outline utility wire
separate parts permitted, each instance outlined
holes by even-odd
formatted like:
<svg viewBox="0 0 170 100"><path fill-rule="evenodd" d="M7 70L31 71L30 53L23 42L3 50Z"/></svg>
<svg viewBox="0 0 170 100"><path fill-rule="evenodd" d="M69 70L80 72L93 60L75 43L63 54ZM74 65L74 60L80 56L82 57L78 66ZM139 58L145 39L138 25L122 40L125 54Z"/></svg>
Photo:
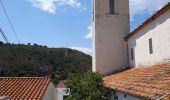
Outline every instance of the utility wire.
<svg viewBox="0 0 170 100"><path fill-rule="evenodd" d="M15 52L15 51L12 46L11 46L9 41L5 34L1 28L0 26L0 32L7 43L8 45L9 43L9 47L11 52L16 59L19 65L20 64L22 67L22 64L18 58L18 57Z"/></svg>
<svg viewBox="0 0 170 100"><path fill-rule="evenodd" d="M8 15L4 5L2 1L3 0L0 0L1 5L6 16L10 25L13 32L18 42L19 44L20 42L20 41L15 30L11 21Z"/></svg>

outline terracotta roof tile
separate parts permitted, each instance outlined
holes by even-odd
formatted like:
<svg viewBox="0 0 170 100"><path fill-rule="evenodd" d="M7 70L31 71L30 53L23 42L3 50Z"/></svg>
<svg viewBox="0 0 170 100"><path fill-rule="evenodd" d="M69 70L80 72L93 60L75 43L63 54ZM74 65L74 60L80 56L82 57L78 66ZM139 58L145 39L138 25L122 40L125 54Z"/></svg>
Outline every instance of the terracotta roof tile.
<svg viewBox="0 0 170 100"><path fill-rule="evenodd" d="M66 88L65 81L61 81L57 84L57 88Z"/></svg>
<svg viewBox="0 0 170 100"><path fill-rule="evenodd" d="M44 94L48 85L50 81L50 79L49 78L41 77L0 77L0 96L8 96L10 100L21 100L25 99L34 100L40 100Z"/></svg>
<svg viewBox="0 0 170 100"><path fill-rule="evenodd" d="M109 88L120 92L138 97L145 99L151 99L160 98L164 99L164 97L169 98L170 98L170 62L166 62L164 63L147 67L134 68L109 76L103 78L103 85L107 88ZM166 99L164 100L168 100L170 99Z"/></svg>

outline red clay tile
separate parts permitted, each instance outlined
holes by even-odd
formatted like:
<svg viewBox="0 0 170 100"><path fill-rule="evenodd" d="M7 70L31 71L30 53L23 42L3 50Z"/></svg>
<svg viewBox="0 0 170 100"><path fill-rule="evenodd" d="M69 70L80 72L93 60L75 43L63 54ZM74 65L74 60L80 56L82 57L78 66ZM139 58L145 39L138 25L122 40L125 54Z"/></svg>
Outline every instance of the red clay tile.
<svg viewBox="0 0 170 100"><path fill-rule="evenodd" d="M164 97L169 98L170 96L170 95L168 97L167 93L169 93L170 94L170 62L165 62L167 63L164 63L147 67L134 68L109 76L103 78L103 85L107 88L108 88L124 93L138 97L146 99L153 99L162 97L163 100ZM166 94L167 96L164 95Z"/></svg>
<svg viewBox="0 0 170 100"><path fill-rule="evenodd" d="M66 88L65 81L60 81L57 85L56 87L59 88Z"/></svg>
<svg viewBox="0 0 170 100"><path fill-rule="evenodd" d="M0 96L8 96L10 100L21 100L25 99L30 100L40 100L45 92L48 85L50 81L50 79L49 78L41 77L0 77Z"/></svg>

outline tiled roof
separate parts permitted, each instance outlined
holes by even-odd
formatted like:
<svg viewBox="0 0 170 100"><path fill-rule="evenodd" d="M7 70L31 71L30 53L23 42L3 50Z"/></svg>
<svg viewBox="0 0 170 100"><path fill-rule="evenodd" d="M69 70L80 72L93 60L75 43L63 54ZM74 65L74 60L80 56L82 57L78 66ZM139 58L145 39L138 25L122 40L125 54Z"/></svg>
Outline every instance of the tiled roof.
<svg viewBox="0 0 170 100"><path fill-rule="evenodd" d="M40 100L44 94L50 81L50 79L49 78L39 77L0 77L0 96L8 96L10 100Z"/></svg>
<svg viewBox="0 0 170 100"><path fill-rule="evenodd" d="M145 99L152 99L154 100L158 98L161 98L165 100L170 100L170 62L166 62L156 65L154 65L147 67L134 68L109 76L103 78L103 85L107 88L112 89L119 92L134 96Z"/></svg>
<svg viewBox="0 0 170 100"><path fill-rule="evenodd" d="M163 7L163 8L158 11L152 16L143 23L133 31L126 36L125 39L126 41L130 38L136 34L141 30L144 28L156 19L158 18L165 13L170 10L170 1L168 4Z"/></svg>
<svg viewBox="0 0 170 100"><path fill-rule="evenodd" d="M65 81L61 81L57 84L57 88L66 88Z"/></svg>

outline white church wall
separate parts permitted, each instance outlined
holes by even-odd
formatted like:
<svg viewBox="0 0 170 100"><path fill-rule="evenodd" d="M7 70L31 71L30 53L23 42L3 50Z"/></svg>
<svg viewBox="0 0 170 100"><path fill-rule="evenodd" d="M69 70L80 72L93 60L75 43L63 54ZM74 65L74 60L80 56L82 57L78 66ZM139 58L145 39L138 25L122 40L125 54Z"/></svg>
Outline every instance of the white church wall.
<svg viewBox="0 0 170 100"><path fill-rule="evenodd" d="M112 97L114 98L111 100L143 100L137 97L131 96L123 93L117 92L115 94L114 93ZM115 98L115 95L117 99L113 99Z"/></svg>
<svg viewBox="0 0 170 100"><path fill-rule="evenodd" d="M170 9L169 11L162 15L154 21L148 25L143 29L136 34L128 40L129 61L129 65L132 66L140 66L154 64L161 63L159 62L165 61L170 59ZM150 54L149 49L149 39L152 38L153 50L153 54ZM134 60L131 59L131 48L134 48Z"/></svg>
<svg viewBox="0 0 170 100"><path fill-rule="evenodd" d="M93 29L93 70L94 72L98 71L102 74L108 74L108 73L122 69L124 69L127 65L127 56L126 52L124 48L124 38L129 32L129 26L130 28L129 19L129 0L117 0L116 6L118 7L117 10L117 14L112 14L114 15L109 14L109 0L94 0L95 7L94 5L93 9L94 7L94 14Z"/></svg>

